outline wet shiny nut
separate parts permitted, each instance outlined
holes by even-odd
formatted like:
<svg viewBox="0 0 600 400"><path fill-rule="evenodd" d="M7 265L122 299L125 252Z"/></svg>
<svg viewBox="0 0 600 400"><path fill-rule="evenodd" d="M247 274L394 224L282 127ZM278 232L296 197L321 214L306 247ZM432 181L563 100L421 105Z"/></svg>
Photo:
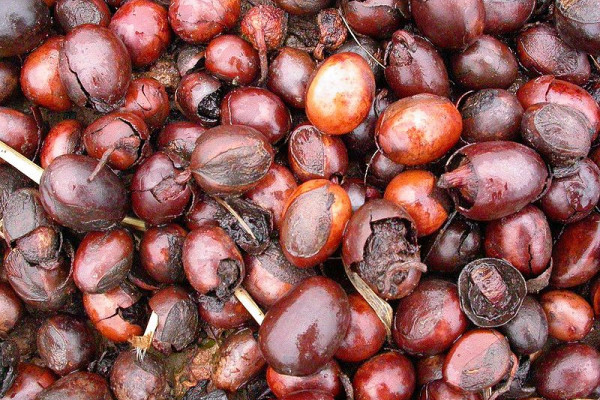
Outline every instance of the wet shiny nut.
<svg viewBox="0 0 600 400"><path fill-rule="evenodd" d="M469 143L476 142L502 140L513 140L517 138L519 134L523 112L523 108L514 94L502 89L483 89L467 97L460 109L463 119L463 131L461 137Z"/></svg>
<svg viewBox="0 0 600 400"><path fill-rule="evenodd" d="M549 174L547 166L539 155L533 150L523 145L514 142L504 141L494 141L471 144L460 149L449 158L446 165L446 173L442 175L438 181L438 185L449 190L458 212L471 219L484 221L488 221L501 218L516 212L537 199L544 191L549 182Z"/></svg>
<svg viewBox="0 0 600 400"><path fill-rule="evenodd" d="M534 364L533 379L538 393L548 400L560 400L566 398L587 398L597 386L600 379L600 353L592 347L581 343L571 343L554 349L542 355L541 359Z"/></svg>
<svg viewBox="0 0 600 400"><path fill-rule="evenodd" d="M455 284L436 279L423 280L412 293L400 300L396 309L393 330L394 340L401 350L414 355L431 355L438 354L448 349L456 339L466 331L468 325L468 321L460 306L458 290Z"/></svg>
<svg viewBox="0 0 600 400"><path fill-rule="evenodd" d="M553 286L557 288L568 288L583 284L589 281L600 269L600 261L597 256L600 252L600 214L594 212L579 222L567 225L554 245L552 257L553 261L553 268L550 281Z"/></svg>
<svg viewBox="0 0 600 400"><path fill-rule="evenodd" d="M55 158L65 154L83 154L84 148L81 139L83 131L83 126L79 121L71 119L66 119L59 122L50 129L44 141L40 150L40 164L42 168L47 168Z"/></svg>
<svg viewBox="0 0 600 400"><path fill-rule="evenodd" d="M339 365L336 361L332 360L317 372L311 375L299 377L280 374L270 367L267 368L266 377L268 385L271 390L279 399L298 392L313 390L328 394L334 397L338 396L342 391L342 385L340 379L341 370Z"/></svg>
<svg viewBox="0 0 600 400"><path fill-rule="evenodd" d="M108 384L104 378L98 374L87 372L79 371L68 375L60 379L37 395L36 399L41 400L59 400L63 399L78 400L88 400L92 399L103 400L113 400Z"/></svg>
<svg viewBox="0 0 600 400"><path fill-rule="evenodd" d="M316 67L316 63L308 53L304 51L290 47L283 47L278 54L270 63L269 72L267 79L267 86L271 91L279 96L292 107L301 108L305 108L305 96L310 78Z"/></svg>
<svg viewBox="0 0 600 400"><path fill-rule="evenodd" d="M443 368L443 376L446 383L458 389L470 392L478 392L499 383L509 371L512 364L510 347L505 337L497 331L492 329L476 329L468 332L456 341L448 353Z"/></svg>
<svg viewBox="0 0 600 400"><path fill-rule="evenodd" d="M482 0L437 0L433 1L427 0L410 0L412 16L417 26L433 44L444 49L461 49L472 43L483 33L485 21L485 8Z"/></svg>
<svg viewBox="0 0 600 400"><path fill-rule="evenodd" d="M37 332L37 347L41 357L45 364L58 375L63 376L79 369L84 369L93 359L96 353L94 336L92 332L85 322L65 314L58 314L45 321Z"/></svg>
<svg viewBox="0 0 600 400"><path fill-rule="evenodd" d="M375 80L368 64L362 57L354 53L339 53L328 58L315 72L307 89L306 96L306 115L313 125L326 134L338 135L348 133L358 126L367 117L375 95Z"/></svg>
<svg viewBox="0 0 600 400"><path fill-rule="evenodd" d="M531 16L538 2L534 0L483 0L485 12L485 32L491 34L504 34L516 31L524 25Z"/></svg>
<svg viewBox="0 0 600 400"><path fill-rule="evenodd" d="M211 380L216 387L231 392L235 392L241 387L260 373L263 369L266 363L259 348L259 345L254 333L249 329L243 329L234 333L227 337L219 349L217 356L219 361L214 364L211 376Z"/></svg>
<svg viewBox="0 0 600 400"><path fill-rule="evenodd" d="M410 360L406 357L397 352L387 352L378 355L365 362L357 371L353 379L353 386L355 393L357 399L368 400L406 400L410 399L415 389L415 384L416 378L414 368Z"/></svg>
<svg viewBox="0 0 600 400"><path fill-rule="evenodd" d="M527 295L524 300L522 307L514 318L499 329L505 334L510 343L512 349L519 354L532 354L542 350L548 339L548 320L545 312L540 303L534 297Z"/></svg>
<svg viewBox="0 0 600 400"><path fill-rule="evenodd" d="M283 252L288 260L297 267L306 268L313 267L326 260L337 248L341 244L344 228L352 213L350 199L342 187L324 179L314 179L306 182L299 186L290 196L284 210L280 233L280 242Z"/></svg>
<svg viewBox="0 0 600 400"><path fill-rule="evenodd" d="M259 342L262 353L271 368L282 374L298 376L306 376L314 373L331 360L342 341L349 326L350 320L350 309L348 299L344 291L336 282L324 277L312 277L303 281L268 311L259 331ZM288 318L292 314L295 318Z"/></svg>
<svg viewBox="0 0 600 400"><path fill-rule="evenodd" d="M68 111L71 107L72 103L62 82L59 75L59 54L64 42L64 36L55 36L46 41L29 55L25 61L21 70L20 84L24 95L31 101L36 104L49 109L53 111L60 112Z"/></svg>
<svg viewBox="0 0 600 400"><path fill-rule="evenodd" d="M185 41L191 43L205 43L209 41L214 37L229 29L233 28L240 16L241 12L241 0L174 0L170 2L169 11L169 21L172 28L177 35Z"/></svg>
<svg viewBox="0 0 600 400"><path fill-rule="evenodd" d="M383 153L395 163L407 165L421 165L436 160L448 152L459 140L462 128L462 118L455 106L446 98L429 94L421 94L399 100L388 107L379 118L375 132L375 137Z"/></svg>
<svg viewBox="0 0 600 400"><path fill-rule="evenodd" d="M103 293L115 288L125 279L132 266L134 254L134 240L127 230L121 228L103 232L91 232L86 235L77 249L73 263L73 278L78 288L85 293Z"/></svg>
<svg viewBox="0 0 600 400"><path fill-rule="evenodd" d="M404 208L410 215L414 221L420 237L430 235L439 229L444 223L448 217L448 213L451 207L451 201L443 190L436 186L436 178L434 174L428 171L422 170L410 170L399 173L388 185L384 194L384 198Z"/></svg>
<svg viewBox="0 0 600 400"><path fill-rule="evenodd" d="M503 218L488 223L486 227L484 245L486 256L494 258L506 259L525 276L529 278L536 277L544 271L550 261L552 253L552 236L549 224L543 212L533 205L529 205L518 212Z"/></svg>
<svg viewBox="0 0 600 400"><path fill-rule="evenodd" d="M553 290L545 293L540 297L540 302L545 312L548 319L549 335L557 339L568 342L582 340L591 330L594 318L593 310L589 303L582 297L568 290Z"/></svg>
<svg viewBox="0 0 600 400"><path fill-rule="evenodd" d="M117 400L143 400L147 399L164 400L168 398L169 386L167 380L167 375L163 362L156 356L150 353L146 354L141 361L137 356L135 350L124 350L119 355L115 361L110 374L110 387Z"/></svg>
<svg viewBox="0 0 600 400"><path fill-rule="evenodd" d="M190 168L196 181L205 192L214 195L231 195L240 194L254 187L267 173L273 161L273 149L265 137L259 132L253 128L239 125L222 125L209 130L199 138L191 158ZM236 171L232 175L231 171Z"/></svg>
<svg viewBox="0 0 600 400"><path fill-rule="evenodd" d="M448 97L450 92L450 85L446 68L442 58L433 45L427 40L403 30L399 30L393 33L392 39L386 50L386 59L385 77L387 82L395 94L401 98L423 93L428 93ZM356 0L352 2L361 4Z"/></svg>
<svg viewBox="0 0 600 400"><path fill-rule="evenodd" d="M33 49L37 46L46 38L51 23L50 12L47 6L44 2L37 0L27 0L16 2L9 0L1 0L0 5L0 58L16 56L23 54Z"/></svg>
<svg viewBox="0 0 600 400"><path fill-rule="evenodd" d="M340 177L345 175L348 167L348 155L346 147L343 141L340 137L324 134L314 126L309 124L303 124L294 129L288 139L288 159L292 172L303 182L313 179L330 179L333 177Z"/></svg>
<svg viewBox="0 0 600 400"><path fill-rule="evenodd" d="M342 361L351 362L358 362L366 360L375 355L381 348L385 342L386 338L386 332L385 327L375 312L363 297L357 293L353 293L348 296L350 307L350 326L340 346L335 354L335 358Z"/></svg>
<svg viewBox="0 0 600 400"><path fill-rule="evenodd" d="M57 0L55 5L54 12L56 19L65 32L69 32L78 26L85 24L92 24L107 27L111 20L111 13L109 8L105 1L101 0Z"/></svg>
<svg viewBox="0 0 600 400"><path fill-rule="evenodd" d="M222 35L211 40L205 51L205 65L206 71L221 79L236 85L248 85L254 81L259 75L259 56L256 50L247 42L238 36L232 35Z"/></svg>
<svg viewBox="0 0 600 400"><path fill-rule="evenodd" d="M100 112L112 111L120 105L127 91L131 78L132 67L130 57L125 46L113 32L106 28L95 25L83 25L75 28L67 34L59 58L59 74L70 99L78 106L90 106ZM105 60L111 60L110 64Z"/></svg>

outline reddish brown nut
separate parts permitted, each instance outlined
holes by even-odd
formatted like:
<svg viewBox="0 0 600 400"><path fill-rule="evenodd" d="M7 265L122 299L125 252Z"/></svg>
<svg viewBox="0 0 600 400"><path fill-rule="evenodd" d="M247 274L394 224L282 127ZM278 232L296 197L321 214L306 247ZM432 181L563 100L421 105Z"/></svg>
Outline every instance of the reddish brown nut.
<svg viewBox="0 0 600 400"><path fill-rule="evenodd" d="M56 19L65 32L69 32L78 26L85 24L92 24L107 27L111 19L111 12L104 0L57 0L54 11Z"/></svg>
<svg viewBox="0 0 600 400"><path fill-rule="evenodd" d="M73 263L73 278L78 288L85 293L103 293L113 289L120 285L130 271L133 262L134 244L133 239L127 230L121 228L105 232L91 232L86 235L77 250Z"/></svg>
<svg viewBox="0 0 600 400"><path fill-rule="evenodd" d="M117 36L108 29L95 25L83 25L75 28L67 34L59 56L59 74L70 99L78 106L91 106L100 112L112 111L120 105L125 95L131 79L131 61L126 47Z"/></svg>
<svg viewBox="0 0 600 400"><path fill-rule="evenodd" d="M279 398L283 398L292 394L305 391L313 390L328 394L334 397L338 396L342 391L342 385L340 379L341 369L337 362L332 360L317 372L311 375L300 377L280 374L270 367L267 368L266 377L269 387L273 393Z"/></svg>
<svg viewBox="0 0 600 400"><path fill-rule="evenodd" d="M187 231L177 224L169 224L161 227L151 227L144 233L139 244L139 251L140 263L147 273L155 280L160 283L170 284L184 280L184 275L181 257L182 250Z"/></svg>
<svg viewBox="0 0 600 400"><path fill-rule="evenodd" d="M278 95L286 102L293 107L300 108L305 108L305 94L312 74L316 67L316 63L309 54L304 51L290 47L283 47L278 55L271 63L267 80L267 87L274 93Z"/></svg>
<svg viewBox="0 0 600 400"><path fill-rule="evenodd" d="M483 33L485 20L485 8L482 0L410 0L412 16L419 29L437 46L446 49L461 49L469 45Z"/></svg>
<svg viewBox="0 0 600 400"><path fill-rule="evenodd" d="M218 227L204 226L190 232L185 239L182 255L184 271L191 285L200 293L204 295L215 295L220 299L225 299L232 295L234 290L241 284L245 274L244 263L241 255L232 239L228 236L224 230Z"/></svg>
<svg viewBox="0 0 600 400"><path fill-rule="evenodd" d="M186 75L178 84L175 94L175 101L177 106L186 117L191 121L206 127L215 125L219 122L220 114L221 101L223 94L223 90L221 82L217 79L203 72L197 72Z"/></svg>
<svg viewBox="0 0 600 400"><path fill-rule="evenodd" d="M551 284L558 288L568 288L583 284L590 280L600 269L600 214L595 212L580 221L566 226L553 247L553 268L551 278Z"/></svg>
<svg viewBox="0 0 600 400"><path fill-rule="evenodd" d="M4 399L25 400L34 399L37 395L56 381L56 377L50 369L42 367L30 363L20 362L17 368L17 374L13 383L6 393Z"/></svg>
<svg viewBox="0 0 600 400"><path fill-rule="evenodd" d="M198 310L200 318L207 323L219 329L234 329L242 326L252 319L252 317L241 303L236 297L232 295L227 299L222 301L213 296L200 296L198 300Z"/></svg>
<svg viewBox="0 0 600 400"><path fill-rule="evenodd" d="M151 309L158 317L158 323L152 343L153 347L164 354L169 355L173 351L181 351L193 341L197 334L199 318L198 317L198 310L195 304L191 299L187 290L177 286L169 286L156 292L150 299L148 303Z"/></svg>
<svg viewBox="0 0 600 400"><path fill-rule="evenodd" d="M446 173L441 176L438 182L439 186L448 189L458 211L468 218L477 220L488 221L501 218L516 212L537 199L549 183L549 173L546 165L538 154L530 148L514 142L502 141L476 143L465 146L451 156L446 165Z"/></svg>
<svg viewBox="0 0 600 400"><path fill-rule="evenodd" d="M594 1L577 1L557 0L555 6L554 19L558 31L563 39L576 48L596 56L600 55L600 38L597 36L600 29L600 11Z"/></svg>
<svg viewBox="0 0 600 400"><path fill-rule="evenodd" d="M247 254L244 255L244 260L246 272L243 284L244 288L249 292L253 299L261 305L267 308L271 307L291 290L296 285L308 277L315 275L315 271L311 269L298 268L291 264L284 256L280 246L277 242L271 242L264 252L255 255Z"/></svg>
<svg viewBox="0 0 600 400"><path fill-rule="evenodd" d="M368 154L365 158L366 164L368 168L367 175L367 182L375 186L380 190L384 190L391 181L391 180L405 169L404 165L396 163L386 156L383 152L379 150L372 154Z"/></svg>
<svg viewBox="0 0 600 400"><path fill-rule="evenodd" d="M360 294L354 293L348 296L350 307L350 326L340 346L335 354L336 359L347 362L358 362L366 360L375 355L381 348L385 342L386 338L386 331L383 323L372 308Z"/></svg>
<svg viewBox="0 0 600 400"><path fill-rule="evenodd" d="M492 36L487 35L483 35L461 52L452 57L452 71L455 81L467 89L476 90L488 88L507 88L516 80L518 73L518 64L515 56L507 45Z"/></svg>
<svg viewBox="0 0 600 400"><path fill-rule="evenodd" d="M24 313L25 309L21 300L9 284L2 282L0 284L0 309L2 313L0 320L0 335L7 335L16 325L20 320Z"/></svg>
<svg viewBox="0 0 600 400"><path fill-rule="evenodd" d="M491 34L504 34L516 31L524 25L533 13L537 2L536 0L483 0L483 4L485 9L485 32Z"/></svg>
<svg viewBox="0 0 600 400"><path fill-rule="evenodd" d="M144 359L139 359L135 350L125 350L120 353L115 361L110 374L110 386L117 399L127 399L132 400L153 399L160 400L165 398L169 395L170 389L168 384L167 375L163 361L153 354L149 353L145 354Z"/></svg>
<svg viewBox="0 0 600 400"><path fill-rule="evenodd" d="M528 82L519 89L517 93L517 97L525 109L535 104L544 102L555 103L572 107L581 112L588 118L593 130L592 140L594 141L600 131L600 106L589 93L580 87L566 81L561 80L549 75L545 75Z"/></svg>
<svg viewBox="0 0 600 400"><path fill-rule="evenodd" d="M132 113L142 118L148 127L152 130L162 128L169 114L170 110L169 99L164 86L155 79L142 77L132 81L125 97L125 102L119 111Z"/></svg>
<svg viewBox="0 0 600 400"><path fill-rule="evenodd" d="M420 255L415 224L407 212L401 207L387 200L381 199L375 199L364 204L352 217L348 223L344 234L342 250L342 260L345 266L358 273L373 290L381 297L385 299L398 299L406 296L417 286L422 273L426 271L425 265L420 262Z"/></svg>
<svg viewBox="0 0 600 400"><path fill-rule="evenodd" d="M131 337L143 334L143 329L135 317L140 311L145 313L145 310L140 310L138 301L141 299L141 293L131 285L124 282L116 288L108 292L100 294L83 294L83 305L90 320L96 329L106 338L118 343L123 343L128 341Z"/></svg>
<svg viewBox="0 0 600 400"><path fill-rule="evenodd" d="M553 290L543 294L540 298L540 303L546 314L548 321L548 328L549 335L559 340L570 342L582 340L588 334L592 328L594 317L593 309L587 301L582 297L568 290Z"/></svg>
<svg viewBox="0 0 600 400"><path fill-rule="evenodd" d="M174 163L175 167L188 167L191 156L196 145L197 140L207 129L197 124L184 121L170 123L164 126L158 135L156 142L157 150L165 152Z"/></svg>
<svg viewBox="0 0 600 400"><path fill-rule="evenodd" d="M37 334L37 348L45 365L60 376L66 375L76 370L85 368L93 359L96 352L94 336L91 330L86 323L67 314L59 314L44 321Z"/></svg>
<svg viewBox="0 0 600 400"><path fill-rule="evenodd" d="M24 95L31 101L36 104L49 109L53 111L60 112L68 111L71 107L72 103L62 82L59 75L59 54L64 42L64 36L56 36L49 39L29 55L25 61L21 70L20 84Z"/></svg>
<svg viewBox="0 0 600 400"><path fill-rule="evenodd" d="M600 362L600 353L593 347L580 343L572 343L555 348L547 352L534 364L533 379L537 392L549 400L561 400L567 398L571 399L593 397L592 393L597 387L600 380L600 370L598 366Z"/></svg>
<svg viewBox="0 0 600 400"><path fill-rule="evenodd" d="M316 14L322 9L328 6L331 0L275 0L276 4L287 12L291 14L298 15L307 15Z"/></svg>
<svg viewBox="0 0 600 400"><path fill-rule="evenodd" d="M211 380L215 387L231 392L235 392L262 371L266 363L261 353L255 334L249 329L243 329L228 336L220 347L217 356L219 361L213 365L213 369L211 375Z"/></svg>
<svg viewBox="0 0 600 400"><path fill-rule="evenodd" d="M111 20L109 27L125 45L131 57L132 64L137 67L141 67L149 65L158 60L169 44L171 40L171 31L169 25L167 11L165 8L149 0L134 0L126 3L117 10Z"/></svg>
<svg viewBox="0 0 600 400"><path fill-rule="evenodd" d="M417 376L417 383L420 387L436 380L440 380L443 378L442 371L443 366L445 358L445 354L440 354L436 355L422 358L416 361L415 367Z"/></svg>
<svg viewBox="0 0 600 400"><path fill-rule="evenodd" d="M498 258L507 260L525 276L531 278L539 275L546 269L552 254L552 237L550 227L544 213L534 205L528 205L518 212L500 219L492 221L486 226L484 246L486 257Z"/></svg>
<svg viewBox="0 0 600 400"><path fill-rule="evenodd" d="M443 228L435 235L430 236L423 251L424 257L423 261L427 264L430 270L446 274L452 274L465 265L479 256L483 239L479 225L475 222L459 217L452 220L447 227Z"/></svg>
<svg viewBox="0 0 600 400"><path fill-rule="evenodd" d="M600 170L596 164L589 159L586 158L566 170L567 175L555 177L552 182L549 189L540 201L540 206L548 218L554 221L565 223L572 223L581 220L589 215L593 210L600 198Z"/></svg>
<svg viewBox="0 0 600 400"><path fill-rule="evenodd" d="M169 11L169 20L172 28L177 35L187 42L196 44L209 42L214 37L229 29L233 28L240 16L241 12L241 0L174 0L170 2Z"/></svg>
<svg viewBox="0 0 600 400"><path fill-rule="evenodd" d="M83 154L84 149L81 139L83 128L82 124L76 120L67 119L61 121L52 127L45 138L40 151L40 163L42 168L47 168L52 162L56 158L62 155L69 154Z"/></svg>
<svg viewBox="0 0 600 400"><path fill-rule="evenodd" d="M399 100L388 107L379 118L375 132L375 137L381 149L387 157L396 163L407 165L420 165L436 160L448 152L459 140L462 128L462 118L455 106L446 98L429 94L421 94Z"/></svg>
<svg viewBox="0 0 600 400"><path fill-rule="evenodd" d="M463 125L462 138L469 143L476 142L502 140L515 140L519 134L523 112L523 108L514 94L502 89L483 89L468 97L460 108L463 119Z"/></svg>
<svg viewBox="0 0 600 400"><path fill-rule="evenodd" d="M38 149L40 141L40 132L34 119L30 116L10 108L0 107L0 140L26 157L32 159L35 155ZM0 161L3 165L5 161Z"/></svg>
<svg viewBox="0 0 600 400"><path fill-rule="evenodd" d="M282 375L305 376L313 374L332 360L345 335L350 323L350 310L347 296L341 286L331 279L320 276L316 276L306 279L300 283L282 299L269 309L259 331L259 340L260 350L271 368ZM298 318L288 318L293 314Z"/></svg>
<svg viewBox="0 0 600 400"><path fill-rule="evenodd" d="M585 84L589 79L591 72L591 67L586 54L571 47L562 39L553 25L546 23L530 26L520 33L517 39L517 45L516 49L519 60L524 67L532 74L537 75L554 75L556 78L565 80L578 85Z"/></svg>
<svg viewBox="0 0 600 400"><path fill-rule="evenodd" d="M450 85L446 68L443 60L433 45L427 40L403 30L397 30L394 34L386 49L386 61L385 76L386 80L396 95L401 98L423 93L429 93L441 96L450 96ZM364 4L357 1L351 1L351 3Z"/></svg>
<svg viewBox="0 0 600 400"><path fill-rule="evenodd" d="M0 104L1 104L10 98L14 94L16 89L19 85L19 79L20 69L15 63L8 61L0 61Z"/></svg>
<svg viewBox="0 0 600 400"><path fill-rule="evenodd" d="M232 90L223 99L221 106L221 124L226 125L245 125L254 128L263 134L270 143L276 143L288 134L291 128L291 116L286 106L279 97L266 89L258 88L245 87Z"/></svg>
<svg viewBox="0 0 600 400"><path fill-rule="evenodd" d="M353 386L356 398L364 400L409 400L414 392L416 378L414 368L410 360L406 357L397 352L387 352L374 357L363 364L357 371L353 380Z"/></svg>
<svg viewBox="0 0 600 400"><path fill-rule="evenodd" d="M51 22L49 7L43 1L33 0L18 1L20 2L3 1L2 6L2 12L0 15L0 58L17 56L25 53L33 49L37 46L47 37Z"/></svg>
<svg viewBox="0 0 600 400"><path fill-rule="evenodd" d="M281 227L284 208L289 198L298 185L292 173L286 167L273 163L264 178L259 181L256 186L245 193L244 196L260 207L271 212L275 227L279 230Z"/></svg>
<svg viewBox="0 0 600 400"><path fill-rule="evenodd" d="M288 160L291 169L300 181L304 182L313 179L330 179L335 176L338 177L343 177L346 173L348 166L348 154L343 140L339 137L324 134L314 126L309 124L303 124L294 129L288 140Z"/></svg>
<svg viewBox="0 0 600 400"><path fill-rule="evenodd" d="M125 170L134 166L148 156L151 150L148 141L150 134L144 120L135 114L127 112L114 112L99 118L84 130L82 140L88 155L98 159L117 170Z"/></svg>
<svg viewBox="0 0 600 400"><path fill-rule="evenodd" d="M407 211L414 221L418 232L418 236L426 236L438 230L444 223L447 219L451 201L445 193L436 186L436 177L431 172L423 170L412 170L402 172L395 177L388 185L384 194L384 198L402 207Z"/></svg>
<svg viewBox="0 0 600 400"><path fill-rule="evenodd" d="M421 282L412 293L400 300L396 310L393 328L394 340L401 350L414 355L433 355L446 351L458 337L466 331L468 326L468 319L461 309L457 285L438 279L429 279Z"/></svg>
<svg viewBox="0 0 600 400"><path fill-rule="evenodd" d="M511 359L512 355L507 339L497 331L492 329L476 329L468 332L456 341L448 353L443 368L443 375L445 382L457 389L472 392L478 392L499 383L509 371L513 362Z"/></svg>
<svg viewBox="0 0 600 400"><path fill-rule="evenodd" d="M350 200L344 189L340 186L324 179L314 179L306 182L299 186L290 196L283 212L283 219L280 232L280 242L283 252L288 260L297 267L306 268L313 267L326 260L337 248L341 242L344 229L352 213Z"/></svg>
<svg viewBox="0 0 600 400"><path fill-rule="evenodd" d="M162 152L156 152L142 163L133 175L130 188L131 192L131 206L136 215L151 225L159 225L168 223L184 213L192 195L191 189L189 184L190 172L176 168L173 162L168 155Z"/></svg>
<svg viewBox="0 0 600 400"><path fill-rule="evenodd" d="M210 41L205 51L205 65L206 71L221 79L236 85L248 85L254 81L258 76L260 67L260 62L258 52L247 42L238 36L232 35L222 35Z"/></svg>
<svg viewBox="0 0 600 400"><path fill-rule="evenodd" d="M372 72L366 61L360 56L354 53L339 53L330 57L315 71L306 93L306 114L308 118L318 129L327 134L338 135L347 133L353 130L367 117L375 95L375 80Z"/></svg>
<svg viewBox="0 0 600 400"><path fill-rule="evenodd" d="M455 388L448 384L443 379L439 379L427 383L421 390L419 400L482 400L482 394L466 392Z"/></svg>
<svg viewBox="0 0 600 400"><path fill-rule="evenodd" d="M345 178L341 185L347 193L351 201L352 207L353 212L355 212L363 205L368 201L373 199L382 198L381 193L374 187L364 183L364 181L358 178Z"/></svg>
<svg viewBox="0 0 600 400"><path fill-rule="evenodd" d="M128 207L126 190L123 183L106 165L97 170L98 161L90 157L72 154L67 154L56 158L44 171L41 178L39 187L42 204L49 215L63 226L82 232L108 229L121 221L125 216ZM93 172L97 172L93 180L88 180Z"/></svg>
<svg viewBox="0 0 600 400"><path fill-rule="evenodd" d="M588 155L591 145L593 132L590 124L582 113L570 107L551 103L538 103L528 108L523 115L521 126L521 134L526 144L533 148L553 167L559 168L571 166Z"/></svg>
<svg viewBox="0 0 600 400"><path fill-rule="evenodd" d="M364 1L358 0L350 0L342 2L342 9L349 25L354 31L366 36L377 38L387 38L409 18L410 14L407 0L383 0L385 1L371 0Z"/></svg>
<svg viewBox="0 0 600 400"><path fill-rule="evenodd" d="M103 377L95 373L78 371L61 378L35 397L39 400L58 400L62 399L79 400L87 400L91 399L102 400L112 400L113 398L108 384Z"/></svg>
<svg viewBox="0 0 600 400"><path fill-rule="evenodd" d="M260 180L265 177L273 161L273 148L262 134L253 128L240 125L222 125L209 130L199 138L191 158L190 168L196 181L205 192L214 195L232 195L241 194L257 185ZM237 171L233 175L231 171Z"/></svg>

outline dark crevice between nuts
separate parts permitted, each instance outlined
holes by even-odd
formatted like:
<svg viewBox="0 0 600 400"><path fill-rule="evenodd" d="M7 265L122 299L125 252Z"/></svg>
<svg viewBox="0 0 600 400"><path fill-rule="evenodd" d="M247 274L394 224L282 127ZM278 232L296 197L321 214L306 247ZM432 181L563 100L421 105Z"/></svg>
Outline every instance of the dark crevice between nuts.
<svg viewBox="0 0 600 400"><path fill-rule="evenodd" d="M209 125L213 125L218 123L220 118L220 109L224 91L222 86L218 88L218 89L211 93L207 95L198 103L197 112L198 117L205 123Z"/></svg>
<svg viewBox="0 0 600 400"><path fill-rule="evenodd" d="M241 265L236 260L228 259L220 260L217 270L217 276L219 277L220 281L219 285L215 288L214 293L208 293L213 294L218 298L223 300L228 298L232 295L236 288L240 286L243 279Z"/></svg>

